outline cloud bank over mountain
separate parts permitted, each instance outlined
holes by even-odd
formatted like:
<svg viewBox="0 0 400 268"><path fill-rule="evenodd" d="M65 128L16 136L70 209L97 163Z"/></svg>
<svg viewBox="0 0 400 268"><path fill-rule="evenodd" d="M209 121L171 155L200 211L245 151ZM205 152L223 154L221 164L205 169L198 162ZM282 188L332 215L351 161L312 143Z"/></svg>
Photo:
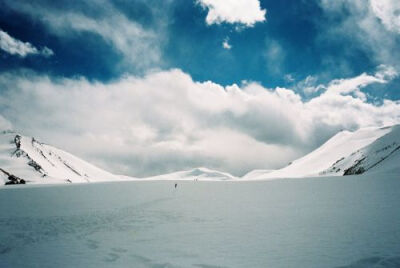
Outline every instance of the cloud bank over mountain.
<svg viewBox="0 0 400 268"><path fill-rule="evenodd" d="M13 128L29 136L35 136L114 172L138 176L146 176L203 166L240 175L254 169L278 168L314 149L342 129L354 130L360 127L399 123L400 43L398 27L399 6L395 0L328 1L324 0L283 2L279 1L245 0L215 1L211 0L175 1L138 0L132 1L109 0L97 1L38 0L33 2L5 0L0 5L0 48L0 128ZM46 46L57 52L46 58L31 55L53 54Z"/></svg>
<svg viewBox="0 0 400 268"><path fill-rule="evenodd" d="M354 78L338 79L327 85L321 85L325 90L319 95L309 100L305 100L291 89L282 88L268 89L255 82L244 82L240 85L222 86L211 81L199 82L192 79L190 75L178 69L150 73L145 76L127 76L109 83L91 82L84 78L68 79L51 77L30 72L0 74L0 87L7 89L0 96L1 114L14 125L17 130L22 129L29 135L34 134L45 140L117 173L123 173L138 176L152 175L199 166L206 166L240 175L257 168L277 168L313 149L341 129L356 129L364 126L393 124L400 122L400 102L387 100L377 104L368 102L361 89L370 84L388 82L397 75L391 68L380 66L375 74L363 74Z"/></svg>

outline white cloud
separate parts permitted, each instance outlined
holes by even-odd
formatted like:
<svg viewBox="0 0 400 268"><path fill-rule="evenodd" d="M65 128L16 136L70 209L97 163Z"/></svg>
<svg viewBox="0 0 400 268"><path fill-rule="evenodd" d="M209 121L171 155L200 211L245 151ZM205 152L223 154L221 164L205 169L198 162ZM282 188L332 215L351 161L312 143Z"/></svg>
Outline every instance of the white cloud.
<svg viewBox="0 0 400 268"><path fill-rule="evenodd" d="M198 83L180 69L151 73L143 77L129 76L109 83L91 82L84 79L55 79L35 74L4 73L0 75L0 86L3 90L0 94L0 114L12 122L16 129L65 149L114 172L140 176L160 173L200 166L206 166L238 174L257 168L275 168L280 167L314 148L341 129L354 129L365 126L400 123L400 102L387 100L379 105L368 103L354 92L373 79L364 76L341 80L343 85L348 84L353 90L332 89L306 102L293 91L285 88L267 89L254 82L247 82L241 86L233 85L224 87L210 81ZM377 79L384 79L380 75L390 69L381 67L375 75L369 75ZM338 88L340 83L332 82L330 86Z"/></svg>
<svg viewBox="0 0 400 268"><path fill-rule="evenodd" d="M305 79L297 83L296 87L301 90L306 94L312 94L317 93L324 89L326 89L326 86L324 85L317 85L318 78L316 76L308 75Z"/></svg>
<svg viewBox="0 0 400 268"><path fill-rule="evenodd" d="M397 70L392 66L389 66L381 64L377 69L378 69L376 73L375 72L375 77L376 77L381 80L391 80L399 76L399 74Z"/></svg>
<svg viewBox="0 0 400 268"><path fill-rule="evenodd" d="M319 93L323 91L326 92L323 94L340 94L344 95L348 94L352 94L356 95L360 98L364 99L366 98L365 94L361 90L361 89L375 83L383 84L387 83L400 75L398 73L392 66L379 65L375 74L371 74L363 73L355 77L338 79L334 79L326 85L324 84L317 84L318 78L314 76L309 75L303 80L296 84L296 89L301 90L306 94L312 94Z"/></svg>
<svg viewBox="0 0 400 268"><path fill-rule="evenodd" d="M79 9L80 5L87 6L86 4L79 1L75 2L71 6L77 5L77 7L65 10L55 8L51 5L17 1L5 0L6 5L15 11L29 15L34 19L41 22L53 34L64 37L75 37L87 33L92 33L99 36L119 53L123 56L121 61L126 70L132 67L140 69L145 69L161 63L161 57L160 46L162 42L164 29L146 29L139 23L129 19L126 15L119 10L109 1L95 1L90 3L90 12L85 13ZM48 50L43 50L44 53L52 52ZM164 26L163 22L158 24Z"/></svg>
<svg viewBox="0 0 400 268"><path fill-rule="evenodd" d="M207 25L215 24L219 24L224 22L228 23L233 24L237 23L247 27L252 27L256 23L265 21L266 10L261 8L259 0L223 0L225 1L217 0L197 0L200 5L208 9L208 13L206 19Z"/></svg>
<svg viewBox="0 0 400 268"><path fill-rule="evenodd" d="M319 25L321 29L319 39L327 41L346 40L359 50L363 50L375 64L384 64L393 66L400 71L400 56L398 36L400 32L400 2L396 0L351 0L353 1L341 0L334 1L326 0L320 0L320 5L325 13L327 19L325 24ZM335 68L338 68L336 61Z"/></svg>
<svg viewBox="0 0 400 268"><path fill-rule="evenodd" d="M376 16L380 19L386 28L390 31L400 33L400 2L397 0L370 0L370 3L372 10Z"/></svg>
<svg viewBox="0 0 400 268"><path fill-rule="evenodd" d="M229 44L229 38L225 38L222 44L222 47L225 49L229 50L233 47Z"/></svg>
<svg viewBox="0 0 400 268"><path fill-rule="evenodd" d="M330 82L326 89L325 94L349 94L351 93L356 95L362 99L366 99L365 94L360 90L363 88L371 84L377 83L384 84L398 76L398 74L393 67L389 66L382 65L378 67L378 71L373 75L369 75L365 73L353 78L345 79L336 79Z"/></svg>
<svg viewBox="0 0 400 268"><path fill-rule="evenodd" d="M347 79L336 79L331 82L330 83L327 89L328 94L329 93L342 94L346 94L358 91L362 88L370 84L377 83L385 83L386 81L378 78L374 76L364 73L356 77Z"/></svg>
<svg viewBox="0 0 400 268"><path fill-rule="evenodd" d="M52 50L46 47L40 50L33 46L31 43L27 42L23 42L10 36L7 32L3 31L0 28L0 49L12 55L17 55L21 57L25 57L31 54L34 55L42 55L46 57L51 56L54 54Z"/></svg>

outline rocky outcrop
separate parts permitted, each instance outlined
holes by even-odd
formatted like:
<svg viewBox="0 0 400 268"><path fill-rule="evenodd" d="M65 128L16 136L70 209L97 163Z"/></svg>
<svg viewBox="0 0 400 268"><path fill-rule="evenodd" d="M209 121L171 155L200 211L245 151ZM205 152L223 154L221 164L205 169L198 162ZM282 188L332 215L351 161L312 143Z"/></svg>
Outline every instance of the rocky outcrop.
<svg viewBox="0 0 400 268"><path fill-rule="evenodd" d="M8 178L8 181L4 183L6 184L4 185L24 184L27 182L25 180L18 177L12 174L11 174L3 169L1 168L0 167L0 171L5 174Z"/></svg>

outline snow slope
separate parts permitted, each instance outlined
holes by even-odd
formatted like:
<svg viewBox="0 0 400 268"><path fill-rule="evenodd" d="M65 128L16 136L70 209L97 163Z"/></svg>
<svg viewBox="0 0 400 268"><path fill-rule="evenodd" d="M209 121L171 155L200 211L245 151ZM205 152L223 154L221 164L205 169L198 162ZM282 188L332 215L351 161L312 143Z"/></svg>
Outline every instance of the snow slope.
<svg viewBox="0 0 400 268"><path fill-rule="evenodd" d="M400 175L400 150L397 150L391 154L390 157L387 158L383 161L379 163L372 169L367 172L370 174L383 174L383 173L387 174L394 173L398 175L399 173Z"/></svg>
<svg viewBox="0 0 400 268"><path fill-rule="evenodd" d="M340 159L329 168L321 173L324 175L334 175L332 174L347 175L360 174L377 167L382 171L388 172L394 169L399 169L400 164L399 160L400 140L400 125L390 127L391 131L385 135L379 138L370 144L354 152L350 155L344 158Z"/></svg>
<svg viewBox="0 0 400 268"><path fill-rule="evenodd" d="M397 130L400 126L395 126L393 127L372 127L360 129L354 132L346 131L341 131L326 142L322 146L301 158L294 161L288 166L281 169L270 172L270 171L263 173L260 172L254 176L244 176L248 179L260 179L283 178L287 178L310 177L324 175L343 175L343 172L335 172L327 171L334 163L342 161L353 153L371 144L382 136L392 133L388 138L390 140L400 136ZM377 147L382 147L382 144L378 144Z"/></svg>
<svg viewBox="0 0 400 268"><path fill-rule="evenodd" d="M66 152L46 144L41 143L32 138L23 136L11 131L2 131L0 135L0 185L4 185L5 182L9 181L9 175L11 174L26 181L28 183L56 183L105 181L122 180L122 178L112 174L86 162Z"/></svg>
<svg viewBox="0 0 400 268"><path fill-rule="evenodd" d="M263 169L257 169L249 172L242 177L240 178L243 180L255 178L265 176L265 175L275 171L277 170Z"/></svg>

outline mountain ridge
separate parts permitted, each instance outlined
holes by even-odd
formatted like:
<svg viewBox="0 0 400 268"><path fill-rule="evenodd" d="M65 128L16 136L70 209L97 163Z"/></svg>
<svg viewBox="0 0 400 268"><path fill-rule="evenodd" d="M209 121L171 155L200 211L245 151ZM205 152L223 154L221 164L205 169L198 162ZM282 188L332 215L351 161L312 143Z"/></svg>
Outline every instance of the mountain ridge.
<svg viewBox="0 0 400 268"><path fill-rule="evenodd" d="M56 183L75 183L132 180L212 180L216 181L229 180L235 181L258 180L265 180L285 178L295 178L329 176L357 175L367 172L400 171L400 124L386 127L374 127L362 128L353 132L344 130L335 135L318 148L306 155L294 161L289 165L279 170L254 170L241 177L237 177L225 172L217 171L202 167L144 178L137 178L121 175L116 175L95 166L69 153L50 145L38 141L32 137L27 137L13 131L0 131L0 185L11 184L37 183L41 184Z"/></svg>
<svg viewBox="0 0 400 268"><path fill-rule="evenodd" d="M322 145L308 154L294 161L289 165L281 169L271 171L267 170L264 174L260 172L257 176L247 178L250 179L267 179L290 178L329 176L355 175L366 172L358 169L358 172L352 172L350 168L356 165L362 167L356 163L366 161L360 159L363 157L354 157L357 153L362 151L365 155L373 151L369 149L373 147L375 151L384 149L391 142L400 143L400 125L393 125L393 126L361 128L353 132L345 130L338 133L328 140ZM372 157L367 157L373 160L374 164L378 165L378 160ZM346 163L346 168L342 165L339 169L338 165ZM348 169L348 172L343 171Z"/></svg>
<svg viewBox="0 0 400 268"><path fill-rule="evenodd" d="M13 180L17 185L20 179L26 182L33 183L61 183L101 181L106 181L121 180L121 178L99 168L64 151L57 148L38 141L32 137L26 137L12 131L3 131L0 136L0 178L6 183L8 182L12 184ZM17 179L10 179L8 174L14 175Z"/></svg>

